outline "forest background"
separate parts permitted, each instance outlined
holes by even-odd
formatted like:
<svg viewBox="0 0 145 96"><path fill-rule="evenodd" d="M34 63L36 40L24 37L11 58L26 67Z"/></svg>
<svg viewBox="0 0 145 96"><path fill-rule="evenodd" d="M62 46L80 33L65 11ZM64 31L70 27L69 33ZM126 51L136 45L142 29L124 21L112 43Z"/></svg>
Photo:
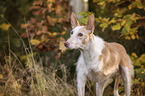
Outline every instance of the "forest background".
<svg viewBox="0 0 145 96"><path fill-rule="evenodd" d="M77 96L76 81L76 74L75 70L77 59L79 55L79 50L66 50L63 44L69 37L70 32L71 28L70 23L70 15L73 9L73 5L72 7L69 0L1 0L0 3L0 96L19 96L27 95L34 96L32 95L41 96ZM112 42L117 42L121 44L125 47L133 62L135 75L134 76L132 90L132 96L145 96L145 0L85 0L81 2L88 2L88 11L75 13L80 16L79 21L82 25L87 23L86 22L91 13L95 15L95 30L94 34L102 37L105 41ZM86 96L95 96L95 83L88 81L86 88ZM105 89L104 96L112 96L113 92L114 80L112 79L109 84ZM119 86L119 92L121 96L124 95L123 84L121 80ZM73 1L77 4L77 0Z"/></svg>

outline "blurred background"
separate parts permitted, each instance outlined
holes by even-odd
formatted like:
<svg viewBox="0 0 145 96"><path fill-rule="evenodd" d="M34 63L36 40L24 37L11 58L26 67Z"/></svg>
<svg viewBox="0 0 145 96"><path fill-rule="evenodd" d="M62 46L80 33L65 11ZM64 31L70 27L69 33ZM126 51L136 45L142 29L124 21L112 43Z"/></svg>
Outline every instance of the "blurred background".
<svg viewBox="0 0 145 96"><path fill-rule="evenodd" d="M41 96L77 96L76 81L76 65L77 59L80 53L79 50L66 50L63 44L69 37L71 28L70 23L70 18L71 12L75 12L79 20L82 25L86 24L88 18L91 14L95 14L95 30L94 34L102 37L105 41L110 42L117 42L121 44L126 48L127 52L131 58L134 66L135 75L133 81L132 92L131 90L132 96L145 96L145 0L1 0L0 3L0 96L20 96L27 95L34 96L32 95ZM86 88L86 96L95 96L95 83L88 81ZM105 89L104 96L113 96L113 92L114 80L112 79L109 84ZM124 94L123 84L121 80L119 86L119 92L121 96Z"/></svg>

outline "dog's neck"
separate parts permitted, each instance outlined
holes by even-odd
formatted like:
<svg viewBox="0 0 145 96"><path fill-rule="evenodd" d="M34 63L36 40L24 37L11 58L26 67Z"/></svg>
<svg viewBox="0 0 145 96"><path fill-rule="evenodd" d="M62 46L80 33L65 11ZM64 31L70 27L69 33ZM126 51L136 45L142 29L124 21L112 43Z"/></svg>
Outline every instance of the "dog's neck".
<svg viewBox="0 0 145 96"><path fill-rule="evenodd" d="M92 35L88 43L85 47L85 48L81 50L82 55L83 53L84 59L91 60L98 59L99 55L102 55L102 52L105 46L105 44L103 43L105 43L102 38L98 37L94 35Z"/></svg>

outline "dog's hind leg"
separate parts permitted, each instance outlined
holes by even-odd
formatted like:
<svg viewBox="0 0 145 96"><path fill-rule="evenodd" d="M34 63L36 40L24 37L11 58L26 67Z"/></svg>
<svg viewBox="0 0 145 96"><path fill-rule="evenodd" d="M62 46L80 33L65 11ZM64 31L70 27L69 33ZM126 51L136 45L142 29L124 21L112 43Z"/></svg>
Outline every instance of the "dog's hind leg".
<svg viewBox="0 0 145 96"><path fill-rule="evenodd" d="M117 75L115 79L114 92L114 96L119 96L118 89L120 79L120 75Z"/></svg>
<svg viewBox="0 0 145 96"><path fill-rule="evenodd" d="M131 78L130 74L129 69L128 67L121 67L121 75L124 85L124 87L126 95L124 96L130 96L131 86Z"/></svg>
<svg viewBox="0 0 145 96"><path fill-rule="evenodd" d="M126 56L123 57L125 58L122 58L120 65L120 71L121 75L124 85L125 92L126 94L124 95L129 96L130 96L131 86L132 82L132 78L134 75L134 69L132 63L131 65L131 61L128 55Z"/></svg>
<svg viewBox="0 0 145 96"><path fill-rule="evenodd" d="M96 85L96 96L103 96L103 93L107 83L110 81L110 78L106 79L105 80L101 82L97 82Z"/></svg>

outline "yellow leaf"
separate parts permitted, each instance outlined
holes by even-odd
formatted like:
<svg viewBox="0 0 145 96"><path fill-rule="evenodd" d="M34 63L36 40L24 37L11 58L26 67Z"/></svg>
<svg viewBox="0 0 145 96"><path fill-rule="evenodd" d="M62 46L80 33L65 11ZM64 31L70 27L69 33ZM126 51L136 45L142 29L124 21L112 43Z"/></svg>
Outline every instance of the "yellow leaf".
<svg viewBox="0 0 145 96"><path fill-rule="evenodd" d="M136 58L138 58L138 55L137 57L136 53L133 52L132 55L133 56Z"/></svg>
<svg viewBox="0 0 145 96"><path fill-rule="evenodd" d="M106 2L105 1L101 1L96 4L103 6L102 5L106 4Z"/></svg>
<svg viewBox="0 0 145 96"><path fill-rule="evenodd" d="M64 31L60 33L62 34L60 35L64 35L66 32L66 31Z"/></svg>
<svg viewBox="0 0 145 96"><path fill-rule="evenodd" d="M50 36L55 36L59 34L60 33L54 32L55 33L48 32L46 33Z"/></svg>
<svg viewBox="0 0 145 96"><path fill-rule="evenodd" d="M51 36L54 36L59 35L57 34L59 33L55 32L51 34L53 35Z"/></svg>
<svg viewBox="0 0 145 96"><path fill-rule="evenodd" d="M47 0L48 2L55 3L55 0Z"/></svg>
<svg viewBox="0 0 145 96"><path fill-rule="evenodd" d="M102 30L104 33L105 28L109 25L106 23L102 23L101 25L100 23L100 27L104 28Z"/></svg>
<svg viewBox="0 0 145 96"><path fill-rule="evenodd" d="M125 39L130 40L131 38L129 36L125 36Z"/></svg>
<svg viewBox="0 0 145 96"><path fill-rule="evenodd" d="M5 31L8 31L10 27L10 24L2 23L0 26L1 29Z"/></svg>
<svg viewBox="0 0 145 96"><path fill-rule="evenodd" d="M50 25L54 26L57 20L58 19L48 16L47 17L48 21Z"/></svg>
<svg viewBox="0 0 145 96"><path fill-rule="evenodd" d="M121 25L119 24L115 24L117 25L113 25L112 28L113 31L118 30L122 29L121 28Z"/></svg>
<svg viewBox="0 0 145 96"><path fill-rule="evenodd" d="M121 25L123 26L126 22L126 20L122 20Z"/></svg>
<svg viewBox="0 0 145 96"><path fill-rule="evenodd" d="M132 37L130 38L135 39L136 38L134 34L130 36Z"/></svg>
<svg viewBox="0 0 145 96"><path fill-rule="evenodd" d="M139 59L143 62L145 62L145 54L142 54Z"/></svg>
<svg viewBox="0 0 145 96"><path fill-rule="evenodd" d="M3 77L2 73L1 75L0 73L0 79L4 78Z"/></svg>
<svg viewBox="0 0 145 96"><path fill-rule="evenodd" d="M136 36L138 40L139 38L138 34L137 33Z"/></svg>
<svg viewBox="0 0 145 96"><path fill-rule="evenodd" d="M40 41L36 39L33 39L29 42L33 45L37 45L41 43Z"/></svg>
<svg viewBox="0 0 145 96"><path fill-rule="evenodd" d="M116 23L116 21L114 17L113 19L108 22L110 23Z"/></svg>
<svg viewBox="0 0 145 96"><path fill-rule="evenodd" d="M131 3L128 7L129 10L131 10L133 6Z"/></svg>

